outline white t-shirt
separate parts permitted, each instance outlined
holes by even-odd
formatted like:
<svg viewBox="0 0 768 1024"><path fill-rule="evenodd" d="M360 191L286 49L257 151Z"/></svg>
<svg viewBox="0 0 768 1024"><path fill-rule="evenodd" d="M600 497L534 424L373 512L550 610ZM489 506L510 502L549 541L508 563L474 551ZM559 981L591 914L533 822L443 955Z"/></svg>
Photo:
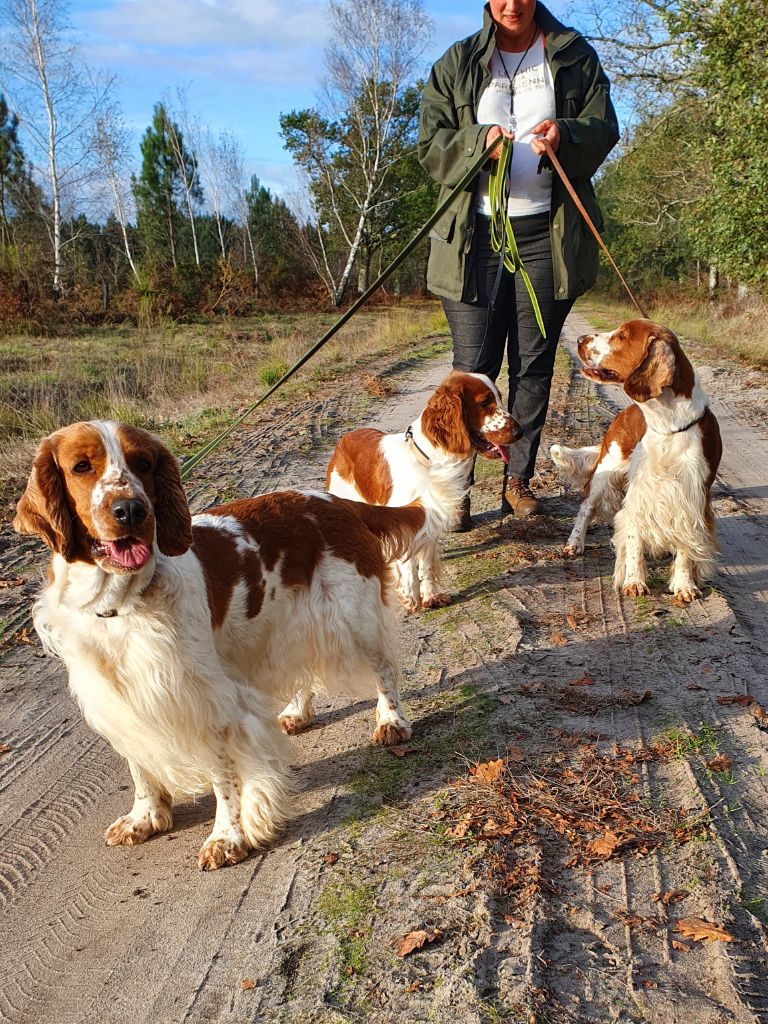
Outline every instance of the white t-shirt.
<svg viewBox="0 0 768 1024"><path fill-rule="evenodd" d="M551 170L537 174L540 158L531 148L531 129L544 120L555 118L555 99L553 78L546 59L543 33L539 34L526 55L494 49L490 64L491 79L481 95L477 109L477 124L501 125L515 134L510 170L510 191L508 209L510 216L525 216L549 211L551 204ZM488 185L488 172L482 172L478 179L477 210L489 216ZM508 75L514 76L514 87L511 91Z"/></svg>

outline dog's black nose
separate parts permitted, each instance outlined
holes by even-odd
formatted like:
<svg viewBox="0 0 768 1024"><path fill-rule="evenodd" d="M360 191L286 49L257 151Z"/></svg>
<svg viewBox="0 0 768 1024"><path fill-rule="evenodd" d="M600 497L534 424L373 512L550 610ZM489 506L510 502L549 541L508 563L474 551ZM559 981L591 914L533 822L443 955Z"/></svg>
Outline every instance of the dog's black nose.
<svg viewBox="0 0 768 1024"><path fill-rule="evenodd" d="M133 498L121 499L114 502L111 507L111 512L113 516L122 526L129 527L134 527L140 525L145 519L147 514L147 510L143 502L139 499Z"/></svg>

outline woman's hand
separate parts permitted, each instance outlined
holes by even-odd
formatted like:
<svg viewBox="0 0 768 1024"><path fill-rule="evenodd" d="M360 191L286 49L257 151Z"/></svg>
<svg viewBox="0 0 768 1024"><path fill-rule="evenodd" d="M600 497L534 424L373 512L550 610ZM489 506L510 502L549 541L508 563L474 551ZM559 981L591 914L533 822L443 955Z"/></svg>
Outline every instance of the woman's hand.
<svg viewBox="0 0 768 1024"><path fill-rule="evenodd" d="M483 148L487 149L495 140L503 137L508 138L511 142L514 138L514 134L510 132L498 125L492 125L487 132ZM490 155L489 159L497 161L500 157L502 146L498 145Z"/></svg>
<svg viewBox="0 0 768 1024"><path fill-rule="evenodd" d="M531 143L531 147L534 153L538 155L543 155L546 151L544 145L544 138L548 142L554 152L557 152L560 140L560 131L555 121L548 119L543 121L532 129L531 135L533 136ZM540 139L536 136L544 136Z"/></svg>

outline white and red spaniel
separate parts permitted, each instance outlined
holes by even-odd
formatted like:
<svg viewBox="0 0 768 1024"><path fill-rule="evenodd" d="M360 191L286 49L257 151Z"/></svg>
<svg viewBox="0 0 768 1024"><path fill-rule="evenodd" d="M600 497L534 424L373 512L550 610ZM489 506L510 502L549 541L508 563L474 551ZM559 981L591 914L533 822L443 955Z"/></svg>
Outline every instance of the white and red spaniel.
<svg viewBox="0 0 768 1024"><path fill-rule="evenodd" d="M503 408L501 397L493 382L484 374L453 372L438 386L420 415L403 433L387 434L372 428L357 429L342 437L331 456L326 475L326 488L333 494L374 505L404 506L418 499L427 512L427 539L420 549L394 566L397 589L406 607L412 611L448 604L448 595L438 592L440 536L455 524L462 500L471 485L471 473L476 455L508 462L507 447L520 437L520 427Z"/></svg>
<svg viewBox="0 0 768 1024"><path fill-rule="evenodd" d="M634 413L624 412L622 423L626 443L606 448L606 474L625 460L625 449L635 436L627 471L627 488L622 507L616 512L613 542L616 552L614 582L626 595L648 594L645 555L658 557L671 552L675 557L668 589L680 600L689 601L700 595L699 584L712 572L718 548L710 492L723 450L717 421L694 371L672 330L647 320L638 319L622 324L617 330L579 338L578 349L584 375L597 382L620 385L637 406L643 418L643 430Z"/></svg>
<svg viewBox="0 0 768 1024"><path fill-rule="evenodd" d="M40 535L52 550L48 583L34 603L33 622L47 650L61 657L69 671L69 685L89 724L126 758L136 787L133 808L105 831L107 845L135 845L172 826L171 797L213 788L216 798L215 824L199 855L200 868L213 869L242 860L251 849L269 841L290 811L287 741L278 727L275 702L326 684L358 693L373 683L378 689L374 742L389 744L408 739L411 729L399 700L399 674L394 618L386 598L389 558L404 551L426 522L423 508L378 509L318 494L289 491L238 501L191 518L175 460L157 439L145 431L112 422L95 421L68 426L42 441L13 525L19 532ZM305 698L303 721L286 721L291 731L311 718L311 698Z"/></svg>
<svg viewBox="0 0 768 1024"><path fill-rule="evenodd" d="M601 445L590 446L577 449L554 443L550 448L550 455L561 479L570 489L583 491L583 499L564 550L565 555L574 556L584 551L588 527L595 522L613 522L616 512L620 509L625 496L631 455L646 429L644 417L639 405L631 404L617 414L609 426Z"/></svg>

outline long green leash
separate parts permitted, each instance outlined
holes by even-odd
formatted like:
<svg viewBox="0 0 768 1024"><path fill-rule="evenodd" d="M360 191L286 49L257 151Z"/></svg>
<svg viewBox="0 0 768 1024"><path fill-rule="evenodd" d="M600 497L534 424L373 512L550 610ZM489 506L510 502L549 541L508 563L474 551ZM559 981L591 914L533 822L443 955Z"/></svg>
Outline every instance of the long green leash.
<svg viewBox="0 0 768 1024"><path fill-rule="evenodd" d="M344 314L333 324L331 328L286 371L284 375L235 419L232 424L184 461L181 471L181 478L186 479L196 467L228 437L261 405L284 384L315 354L325 345L346 322L358 311L426 236L432 227L450 207L458 195L468 187L498 145L500 138L496 138L482 153L417 233L392 262Z"/></svg>
<svg viewBox="0 0 768 1024"><path fill-rule="evenodd" d="M489 201L491 214L490 237L492 248L501 255L503 250L503 265L511 273L519 273L524 283L529 296L540 332L545 339L547 332L544 324L539 304L529 276L521 259L508 212L509 186L509 167L512 156L512 145L510 140L504 136L501 154L490 171L489 186Z"/></svg>

